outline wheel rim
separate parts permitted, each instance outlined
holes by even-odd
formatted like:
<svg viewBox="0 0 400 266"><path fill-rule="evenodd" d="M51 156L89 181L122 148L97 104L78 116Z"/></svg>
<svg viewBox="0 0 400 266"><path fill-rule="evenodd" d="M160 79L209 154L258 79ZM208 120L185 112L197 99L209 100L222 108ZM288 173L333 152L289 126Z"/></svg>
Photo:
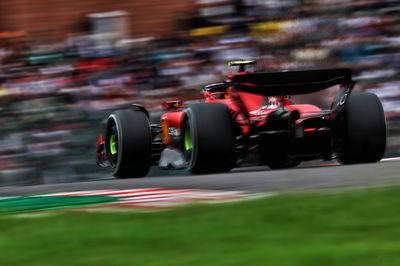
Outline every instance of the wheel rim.
<svg viewBox="0 0 400 266"><path fill-rule="evenodd" d="M116 155L118 152L118 141L117 136L116 134L112 134L110 138L110 146L109 144L111 155Z"/></svg>
<svg viewBox="0 0 400 266"><path fill-rule="evenodd" d="M184 146L186 151L188 151L192 149L193 147L193 145L191 137L190 129L189 129L185 131L184 138Z"/></svg>

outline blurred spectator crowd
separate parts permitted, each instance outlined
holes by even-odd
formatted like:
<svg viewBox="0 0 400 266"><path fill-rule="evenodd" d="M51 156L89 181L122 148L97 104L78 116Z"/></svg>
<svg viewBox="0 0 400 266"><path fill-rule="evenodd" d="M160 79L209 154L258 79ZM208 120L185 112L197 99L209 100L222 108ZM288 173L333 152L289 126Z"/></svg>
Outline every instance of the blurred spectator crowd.
<svg viewBox="0 0 400 266"><path fill-rule="evenodd" d="M126 108L133 101L153 110L159 109L162 101L175 98L192 99L199 98L199 89L205 84L222 81L229 70L226 64L228 60L247 59L257 59L259 70L266 71L336 67L348 67L354 70L354 78L357 82L356 90L373 92L381 98L391 126L391 135L400 133L400 3L395 0L251 0L239 1L197 0L197 13L179 17L177 30L167 38L159 38L151 35L137 38L127 36L117 38L111 34L72 33L61 42L54 42L41 38L33 38L26 32L0 32L0 185L48 183L99 178L102 171L95 166L94 154L97 134L103 130L102 120L114 109ZM400 146L393 140L391 154L398 154Z"/></svg>

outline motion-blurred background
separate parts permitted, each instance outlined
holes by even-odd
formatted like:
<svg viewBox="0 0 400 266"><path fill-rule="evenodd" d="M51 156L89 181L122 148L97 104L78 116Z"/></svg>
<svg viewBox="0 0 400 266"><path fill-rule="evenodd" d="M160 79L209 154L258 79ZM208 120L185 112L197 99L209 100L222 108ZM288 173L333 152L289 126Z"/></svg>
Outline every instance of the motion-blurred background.
<svg viewBox="0 0 400 266"><path fill-rule="evenodd" d="M400 141L396 136L400 131L400 2L396 0L151 0L144 1L130 0L123 1L103 0L68 1L63 0L1 0L0 8L0 185L49 183L100 178L102 172L95 164L94 154L97 135L104 127L101 122L114 109L125 108L130 102L137 102L152 110L158 110L163 100L182 98L187 100L200 98L199 89L205 84L222 81L228 70L226 61L240 59L258 59L258 69L264 71L337 67L348 67L354 70L354 78L357 82L356 90L376 93L383 102L390 128L387 156L398 156L400 152ZM302 100L327 105L323 95L310 96Z"/></svg>

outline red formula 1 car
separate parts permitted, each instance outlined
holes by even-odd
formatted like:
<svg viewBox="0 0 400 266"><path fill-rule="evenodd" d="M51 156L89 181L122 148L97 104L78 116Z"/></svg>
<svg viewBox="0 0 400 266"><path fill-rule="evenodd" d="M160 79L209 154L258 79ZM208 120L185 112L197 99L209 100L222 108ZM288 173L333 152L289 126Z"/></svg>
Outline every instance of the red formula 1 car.
<svg viewBox="0 0 400 266"><path fill-rule="evenodd" d="M354 85L350 69L330 69L282 72L258 73L245 71L247 66L256 62L249 60L245 61L230 62L230 66L239 66L238 74L230 74L226 81L205 86L202 92L204 100L199 103L188 105L178 101L164 102L163 107L169 111L162 115L159 123L153 124L149 123L149 112L141 105L132 105L131 109L117 111L108 117L105 134L100 135L98 142L97 159L98 165L111 168L115 177L124 178L145 176L151 166L157 164L164 169L188 169L194 173L227 172L241 163L250 151L257 151L260 165L266 165L273 169L294 167L302 161L315 159L330 160L335 156L342 164L377 162L383 157L386 145L386 122L382 106L376 95L368 93L351 93ZM290 95L313 93L340 84L340 90L329 110L322 110L316 106L308 104L296 104L291 100Z"/></svg>

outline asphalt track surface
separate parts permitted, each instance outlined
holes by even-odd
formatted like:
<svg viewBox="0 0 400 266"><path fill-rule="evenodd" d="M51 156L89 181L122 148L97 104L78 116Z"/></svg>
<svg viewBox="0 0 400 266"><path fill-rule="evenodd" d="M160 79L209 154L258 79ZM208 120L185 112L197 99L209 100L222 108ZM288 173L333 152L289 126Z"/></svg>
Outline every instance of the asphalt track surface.
<svg viewBox="0 0 400 266"><path fill-rule="evenodd" d="M0 187L0 197L32 195L59 192L68 192L92 190L126 189L145 188L207 189L236 191L259 192L296 191L327 189L340 189L383 186L400 185L400 160L394 161L383 161L378 163L338 166L322 166L319 164L312 166L304 166L291 169L279 170L270 170L266 167L251 167L234 169L231 173L221 174L199 175L189 175L185 172L177 170L176 175L171 176L149 176L144 178L124 179L115 179L111 178L93 181L29 186Z"/></svg>

